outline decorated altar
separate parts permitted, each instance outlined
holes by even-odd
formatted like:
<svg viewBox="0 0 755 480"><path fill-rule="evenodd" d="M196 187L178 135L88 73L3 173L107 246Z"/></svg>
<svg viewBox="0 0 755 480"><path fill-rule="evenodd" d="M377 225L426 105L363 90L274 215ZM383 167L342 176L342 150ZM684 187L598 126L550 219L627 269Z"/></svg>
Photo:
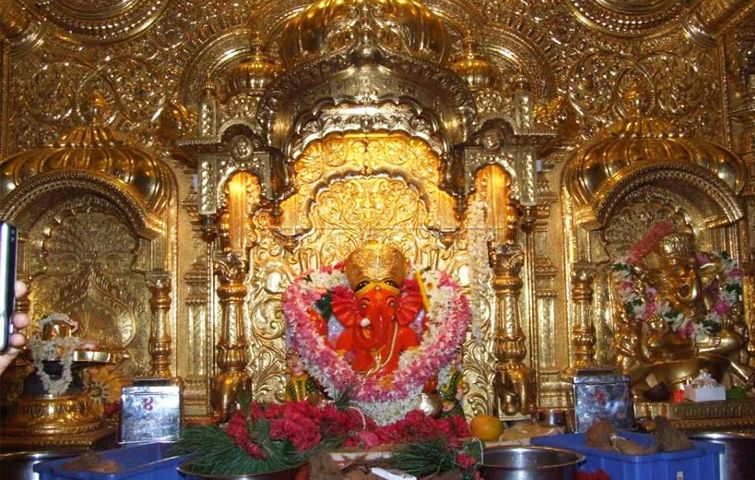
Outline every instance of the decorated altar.
<svg viewBox="0 0 755 480"><path fill-rule="evenodd" d="M345 393L363 417L384 428L419 410L438 421L487 415L506 422L528 421L539 412L569 410L574 404L572 379L582 370L607 369L630 378L634 415L642 421L661 413L683 429L755 427L753 319L753 91L751 2L657 2L650 13L631 2L503 2L470 0L225 2L165 1L109 2L105 9L83 3L15 0L0 7L2 87L0 91L0 218L14 223L20 231L19 273L31 292L16 305L33 319L28 335L41 334L43 318L64 313L108 363L82 368L80 402L86 403L92 439L118 424L121 388L140 378L158 378L180 385L183 420L188 424L225 424L243 397L272 406L288 402L335 402ZM50 391L48 417L36 418L23 383L36 368L26 353L2 377L0 424L0 440L15 448L65 445L62 435L77 426L66 417L66 396ZM712 402L674 401L703 372L714 380L726 398ZM28 438L17 433L26 422L39 422L45 438Z"/></svg>

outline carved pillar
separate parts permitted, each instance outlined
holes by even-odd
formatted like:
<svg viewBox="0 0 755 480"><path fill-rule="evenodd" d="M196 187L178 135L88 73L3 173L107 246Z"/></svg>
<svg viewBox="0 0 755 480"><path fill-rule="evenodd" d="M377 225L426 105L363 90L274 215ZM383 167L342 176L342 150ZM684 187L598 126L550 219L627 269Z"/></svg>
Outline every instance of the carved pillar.
<svg viewBox="0 0 755 480"><path fill-rule="evenodd" d="M755 283L755 268L754 253L750 253L750 260L742 265L745 272L743 283L744 290L743 295L743 302L751 302L755 295L754 289ZM753 303L749 303L750 306L749 311L750 318L744 320L749 327L748 340L745 353L750 367L755 367L755 323L752 319L755 315L752 311L753 307ZM745 315L749 312L745 309Z"/></svg>
<svg viewBox="0 0 755 480"><path fill-rule="evenodd" d="M171 346L172 342L169 325L169 315L171 304L170 294L171 290L170 278L168 272L162 271L148 273L148 286L152 295L150 301L152 317L149 344L149 351L151 358L151 368L148 376L158 378L171 378L170 364L172 351Z"/></svg>
<svg viewBox="0 0 755 480"><path fill-rule="evenodd" d="M215 84L209 79L204 83L202 96L199 107L198 130L199 137L208 137L217 133L217 103L218 103Z"/></svg>
<svg viewBox="0 0 755 480"><path fill-rule="evenodd" d="M514 243L492 244L488 246L490 264L493 270L493 287L496 298L496 316L495 355L498 362L496 369L494 385L496 390L498 413L508 416L532 413L535 409L532 378L530 370L523 362L526 355L525 336L521 328L519 316L519 296L523 283L519 275L524 262L524 254L520 246Z"/></svg>
<svg viewBox="0 0 755 480"><path fill-rule="evenodd" d="M574 304L574 316L575 322L572 330L573 368L578 369L592 368L597 366L595 359L595 345L596 341L594 325L592 319L591 311L593 295L593 281L595 273L591 265L575 264L572 271L572 296Z"/></svg>
<svg viewBox="0 0 755 480"><path fill-rule="evenodd" d="M229 407L236 399L239 392L248 388L248 375L245 370L248 362L248 346L243 328L243 307L247 291L244 280L248 271L248 262L237 253L225 251L217 255L214 259L214 267L220 283L217 290L220 302L221 312L221 328L220 339L217 346L217 363L219 371L213 378L212 393L211 401L214 414L224 419L227 415Z"/></svg>
<svg viewBox="0 0 755 480"><path fill-rule="evenodd" d="M740 142L739 153L746 162L749 172L749 177L741 194L745 198L745 202L748 212L748 228L749 250L742 257L742 266L745 271L743 282L743 303L750 307L744 309L743 322L749 326L749 332L747 346L745 355L750 366L755 367L755 313L752 306L755 305L755 218L752 218L755 214L755 56L743 55L744 93L741 97L734 113L742 123L742 132ZM755 49L755 43L745 42L739 48L745 51L751 51Z"/></svg>

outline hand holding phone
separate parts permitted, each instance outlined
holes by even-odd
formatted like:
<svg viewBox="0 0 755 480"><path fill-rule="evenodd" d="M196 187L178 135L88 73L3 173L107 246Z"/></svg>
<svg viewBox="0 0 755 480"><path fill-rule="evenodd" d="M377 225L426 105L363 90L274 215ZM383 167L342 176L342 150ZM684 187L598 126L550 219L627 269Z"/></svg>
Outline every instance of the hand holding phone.
<svg viewBox="0 0 755 480"><path fill-rule="evenodd" d="M16 228L11 224L4 222L0 222L0 353L7 351L11 345L11 336L13 332L13 315L15 303L16 266L17 234Z"/></svg>

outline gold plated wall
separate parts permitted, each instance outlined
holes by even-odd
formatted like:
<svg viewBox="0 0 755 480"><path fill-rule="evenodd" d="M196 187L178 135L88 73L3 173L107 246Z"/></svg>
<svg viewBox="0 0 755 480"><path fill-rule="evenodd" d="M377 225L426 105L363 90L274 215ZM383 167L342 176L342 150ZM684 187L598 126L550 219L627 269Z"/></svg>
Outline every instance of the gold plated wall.
<svg viewBox="0 0 755 480"><path fill-rule="evenodd" d="M188 416L209 415L210 378L216 373L221 309L206 218L198 214L197 193L206 180L197 174L201 168L175 142L193 135L203 120L203 89L209 81L217 81L218 124L241 119L256 133L257 96L231 93L222 79L251 51L249 36L253 28L271 39L265 47L275 54L284 22L310 2L293 0L279 2L203 0L35 2L31 0L0 1L1 60L0 151L5 157L51 145L69 128L88 124L98 107L92 99L100 96L108 108L103 123L130 136L170 171L168 201L154 212L127 186L111 195L96 188L81 190L77 179L71 191L84 192L51 205L38 199L20 213L24 237L24 274L32 277L31 312L35 322L48 312L67 309L80 316L87 332L114 348L125 348L139 373L150 371L150 325L159 318L171 338L170 372L183 378ZM661 188L638 188L617 199L613 214L634 202L684 206L705 248L726 247L746 268L746 320L752 330L753 282L755 106L755 2L730 0L656 1L650 9L630 0L429 0L424 3L447 23L452 49L460 50L460 38L473 31L475 48L492 64L498 78L471 92L482 123L490 111L516 118L523 106L533 108L535 124L558 132L537 160L536 202L521 211L528 230L517 241L527 256L521 271L520 317L526 345L525 363L536 373L538 406L567 404L560 373L593 355L598 365L612 365L618 347L610 341L616 328L607 269L614 234L627 241L631 232L616 233L621 215L610 215L601 228L589 230L580 222L580 211L563 180L568 158L636 111L672 124L676 135L707 139L734 150L749 172L731 195L743 215L714 225L712 200L693 205L685 191L664 193ZM274 218L269 210L250 205L250 268L243 281L247 290L242 319L251 359L248 369L256 395L279 399L283 382L284 327L279 305L281 292L300 271L337 260L358 243L371 238L398 241L412 261L452 271L468 288L477 314L465 354L469 413L488 411L492 401L494 295L486 248L486 213L493 201L479 182L462 219L456 218L451 197L442 188L442 161L422 139L393 134L332 136L311 143L293 165L292 195L280 204L281 218ZM594 351L569 341L577 332L588 336L587 309L595 331ZM0 203L37 191L22 186L40 179L29 173ZM168 272L169 297L150 288L157 272ZM523 85L529 87L531 105L514 102ZM576 282L588 283L585 276L592 278L592 295ZM250 163L241 145L234 155ZM85 181L95 184L103 178L94 174ZM158 297L164 306L149 307Z"/></svg>

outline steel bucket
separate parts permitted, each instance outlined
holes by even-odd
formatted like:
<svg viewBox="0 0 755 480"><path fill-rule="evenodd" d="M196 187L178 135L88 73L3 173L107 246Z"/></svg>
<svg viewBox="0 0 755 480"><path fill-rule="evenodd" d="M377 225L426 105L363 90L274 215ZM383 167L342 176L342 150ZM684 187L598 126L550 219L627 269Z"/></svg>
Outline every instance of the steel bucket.
<svg viewBox="0 0 755 480"><path fill-rule="evenodd" d="M80 455L81 451L75 451L44 451L34 452L24 451L0 454L0 480L37 480L40 476L32 470L37 463Z"/></svg>
<svg viewBox="0 0 755 480"><path fill-rule="evenodd" d="M576 479L577 466L584 461L585 457L578 453L567 450L546 447L526 446L503 446L486 449L483 454L480 472L483 478L487 480L571 480Z"/></svg>
<svg viewBox="0 0 755 480"><path fill-rule="evenodd" d="M724 452L720 457L720 480L736 480L748 478L753 474L752 460L755 455L755 432L690 432L686 434L690 439L715 443L726 446Z"/></svg>

